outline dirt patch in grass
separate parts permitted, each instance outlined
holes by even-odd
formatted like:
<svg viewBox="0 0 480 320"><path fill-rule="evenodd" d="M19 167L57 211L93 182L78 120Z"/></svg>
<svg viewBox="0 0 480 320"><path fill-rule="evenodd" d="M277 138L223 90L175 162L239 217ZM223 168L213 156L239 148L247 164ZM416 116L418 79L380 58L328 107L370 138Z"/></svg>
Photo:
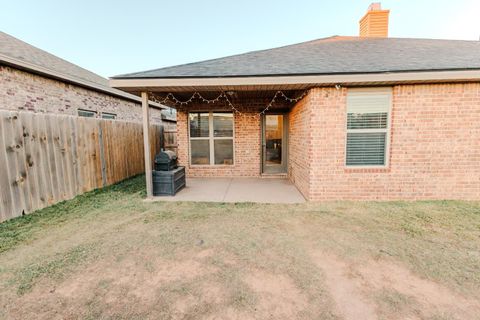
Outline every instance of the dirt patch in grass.
<svg viewBox="0 0 480 320"><path fill-rule="evenodd" d="M90 193L31 215L0 224L0 318L14 319L300 319L474 319L480 312L480 204L473 202L446 201L428 202L337 202L317 204L285 205L203 203L149 203L142 200L144 189L142 176L114 186Z"/></svg>
<svg viewBox="0 0 480 320"><path fill-rule="evenodd" d="M382 290L386 288L399 293L401 296L413 298L421 307L416 311L426 317L433 317L437 315L447 315L452 318L465 319L473 319L480 314L480 301L474 298L468 297L464 297L438 283L425 279L419 277L406 268L395 263L384 261L371 261L358 268L361 278L376 290Z"/></svg>
<svg viewBox="0 0 480 320"><path fill-rule="evenodd" d="M60 279L76 266L85 260L87 257L93 250L91 246L79 246L71 249L63 254L57 254L52 259L32 263L18 270L16 276L12 282L17 283L18 287L17 294L22 295L33 287L38 280L47 277L58 279Z"/></svg>
<svg viewBox="0 0 480 320"><path fill-rule="evenodd" d="M251 270L245 278L247 285L254 291L257 296L258 302L254 313L260 318L292 319L299 318L300 314L307 306L307 299L295 284L288 276L280 274L273 274L259 270Z"/></svg>
<svg viewBox="0 0 480 320"><path fill-rule="evenodd" d="M329 291L335 302L337 313L347 320L364 319L376 319L375 304L368 300L363 294L365 284L359 279L353 278L351 267L343 261L332 255L328 255L317 252L312 254L313 261L321 268L325 275L326 281Z"/></svg>
<svg viewBox="0 0 480 320"><path fill-rule="evenodd" d="M384 260L373 260L354 262L348 262L333 255L313 251L312 255L314 260L324 271L329 289L334 299L339 313L346 319L378 319L380 314L383 318L392 319L416 318L431 319L441 316L451 319L473 319L480 314L480 301L474 298L463 296L435 282L421 278L399 264ZM382 302L382 298L384 303L382 310Z"/></svg>

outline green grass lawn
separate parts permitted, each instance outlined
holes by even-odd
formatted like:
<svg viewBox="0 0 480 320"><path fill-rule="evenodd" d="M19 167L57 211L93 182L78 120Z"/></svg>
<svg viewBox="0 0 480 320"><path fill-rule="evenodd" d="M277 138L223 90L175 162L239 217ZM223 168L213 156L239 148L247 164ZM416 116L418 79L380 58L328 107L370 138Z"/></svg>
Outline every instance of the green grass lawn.
<svg viewBox="0 0 480 320"><path fill-rule="evenodd" d="M167 202L148 202L143 200L145 195L143 177L137 177L104 189L94 191L26 216L0 224L0 319L133 319L349 319L362 318L391 319L475 319L480 313L480 203L455 201L385 202L334 202L288 205Z"/></svg>

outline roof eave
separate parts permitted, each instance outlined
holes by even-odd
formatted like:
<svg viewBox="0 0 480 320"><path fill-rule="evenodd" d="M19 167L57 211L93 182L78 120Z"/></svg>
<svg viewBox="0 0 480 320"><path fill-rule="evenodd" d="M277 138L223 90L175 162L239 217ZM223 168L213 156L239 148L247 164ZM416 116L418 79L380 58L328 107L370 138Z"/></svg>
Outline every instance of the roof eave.
<svg viewBox="0 0 480 320"><path fill-rule="evenodd" d="M248 88L254 86L258 88L275 86L279 87L297 85L324 86L339 84L346 85L364 85L413 83L440 82L463 82L480 81L480 69L472 69L468 70L441 70L396 72L337 74L274 76L219 77L173 78L137 78L133 79L111 78L109 86L129 92L152 91L166 91L162 89L176 89L173 91L184 91L191 90L192 87L198 88L203 86L206 90L210 87L223 87L227 90L234 87L240 90L249 90L241 88Z"/></svg>

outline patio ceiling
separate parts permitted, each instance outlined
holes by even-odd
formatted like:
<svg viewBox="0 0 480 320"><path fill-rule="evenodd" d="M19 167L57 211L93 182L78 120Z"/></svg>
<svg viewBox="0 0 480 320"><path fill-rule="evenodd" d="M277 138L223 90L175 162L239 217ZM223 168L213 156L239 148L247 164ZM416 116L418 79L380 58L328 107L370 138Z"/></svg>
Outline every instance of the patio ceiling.
<svg viewBox="0 0 480 320"><path fill-rule="evenodd" d="M185 85L176 83L175 79L157 79L160 80L167 80L167 82L159 86L153 83L131 82L131 80L115 79L110 79L110 85L114 87L139 96L142 91L146 91L160 94L173 93L190 95L194 92L199 92L214 93L231 91L240 92L258 92L258 93L275 91L279 90L288 91L298 91L308 89L314 85L306 83L304 84L242 84L240 85L228 84L226 80L222 85L222 79L217 79L217 84L213 85L205 85L201 84L191 85L189 84Z"/></svg>
<svg viewBox="0 0 480 320"><path fill-rule="evenodd" d="M229 100L235 105L240 104L249 103L252 107L257 106L262 110L272 99L278 90L263 90L251 91L221 90L220 89L215 91L199 91L167 92L168 91L154 92L151 91L158 100L163 100L170 93L174 94L175 98L184 101L188 100L196 92L200 93L205 99L214 99L217 97L223 92L227 95ZM296 102L289 102L284 99L280 98L276 99L275 104L271 107L276 109L281 108L288 108L294 105ZM293 98L301 96L305 90L286 90L281 91L287 96ZM170 107L175 108L180 106L171 99L161 103ZM192 101L200 103L202 102L197 98Z"/></svg>

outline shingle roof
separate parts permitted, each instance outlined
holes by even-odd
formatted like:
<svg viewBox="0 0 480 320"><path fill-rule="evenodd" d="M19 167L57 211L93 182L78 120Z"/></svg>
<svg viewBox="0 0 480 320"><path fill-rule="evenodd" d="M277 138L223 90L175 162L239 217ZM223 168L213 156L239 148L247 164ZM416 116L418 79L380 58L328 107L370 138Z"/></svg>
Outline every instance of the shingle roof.
<svg viewBox="0 0 480 320"><path fill-rule="evenodd" d="M327 38L271 49L251 52L222 58L140 72L115 76L116 79L141 78L174 78L217 77L268 76L311 75L370 73L419 71L480 69L480 41L443 40L423 39L391 38L334 37Z"/></svg>
<svg viewBox="0 0 480 320"><path fill-rule="evenodd" d="M67 82L72 82L99 91L109 94L122 97L139 102L140 98L109 86L108 80L94 73L33 46L3 32L0 31L0 63L11 65L63 80Z"/></svg>

